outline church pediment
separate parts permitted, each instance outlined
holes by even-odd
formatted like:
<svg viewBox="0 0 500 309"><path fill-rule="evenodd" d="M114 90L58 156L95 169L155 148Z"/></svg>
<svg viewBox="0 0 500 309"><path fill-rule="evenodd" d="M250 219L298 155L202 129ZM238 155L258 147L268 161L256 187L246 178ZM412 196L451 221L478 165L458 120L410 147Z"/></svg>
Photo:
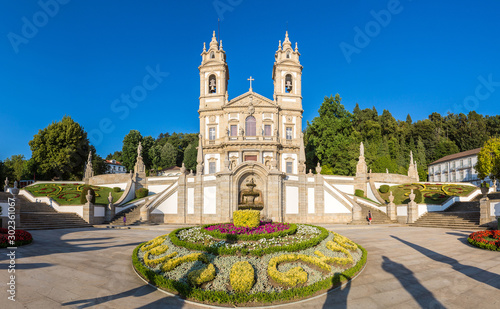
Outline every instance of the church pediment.
<svg viewBox="0 0 500 309"><path fill-rule="evenodd" d="M255 107L276 107L276 104L271 100L261 95L254 92L248 92L235 98L229 101L228 104L224 107L247 107L251 105Z"/></svg>

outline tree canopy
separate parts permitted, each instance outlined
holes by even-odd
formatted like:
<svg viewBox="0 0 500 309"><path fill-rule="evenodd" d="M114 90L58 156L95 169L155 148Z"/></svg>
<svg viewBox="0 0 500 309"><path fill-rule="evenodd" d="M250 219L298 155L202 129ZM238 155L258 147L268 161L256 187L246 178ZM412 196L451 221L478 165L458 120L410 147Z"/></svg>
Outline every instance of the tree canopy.
<svg viewBox="0 0 500 309"><path fill-rule="evenodd" d="M489 176L491 180L496 180L500 179L500 137L490 138L484 145L478 155L478 161L475 168L478 172L478 177L483 180Z"/></svg>

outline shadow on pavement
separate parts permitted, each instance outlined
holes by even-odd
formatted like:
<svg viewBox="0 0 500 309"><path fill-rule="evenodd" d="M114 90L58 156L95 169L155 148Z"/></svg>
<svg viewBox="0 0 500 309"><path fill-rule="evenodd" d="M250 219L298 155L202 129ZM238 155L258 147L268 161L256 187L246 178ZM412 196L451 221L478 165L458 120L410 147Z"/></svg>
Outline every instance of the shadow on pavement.
<svg viewBox="0 0 500 309"><path fill-rule="evenodd" d="M415 244L404 240L398 237L391 235L391 237L409 246L418 251L429 258L441 263L447 264L451 266L453 270L457 271L481 283L487 284L494 288L500 289L500 275L482 269L474 266L465 265L454 259L447 256Z"/></svg>
<svg viewBox="0 0 500 309"><path fill-rule="evenodd" d="M342 274L340 275L345 277L348 281L346 285L342 288L336 289L338 290L330 291L327 295L327 297L323 306L323 309L339 308L339 309L343 308L347 308L347 298L350 291L352 281L350 277L347 277Z"/></svg>
<svg viewBox="0 0 500 309"><path fill-rule="evenodd" d="M397 263L391 260L387 256L382 256L383 260L382 267L383 270L394 275L394 276L408 292L420 306L422 308L446 308L434 297L433 293L424 287L415 276L413 272L402 264Z"/></svg>

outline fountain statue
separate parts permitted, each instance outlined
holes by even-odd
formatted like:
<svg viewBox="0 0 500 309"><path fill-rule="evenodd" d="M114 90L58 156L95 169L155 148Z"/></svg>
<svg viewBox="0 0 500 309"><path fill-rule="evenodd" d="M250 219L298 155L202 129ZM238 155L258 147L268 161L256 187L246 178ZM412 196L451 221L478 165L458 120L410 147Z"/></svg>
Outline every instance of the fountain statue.
<svg viewBox="0 0 500 309"><path fill-rule="evenodd" d="M262 210L263 208L263 204L261 201L261 191L257 190L255 190L256 185L254 180L253 178L245 185L249 188L241 191L241 195L240 202L237 209L241 210L245 209Z"/></svg>

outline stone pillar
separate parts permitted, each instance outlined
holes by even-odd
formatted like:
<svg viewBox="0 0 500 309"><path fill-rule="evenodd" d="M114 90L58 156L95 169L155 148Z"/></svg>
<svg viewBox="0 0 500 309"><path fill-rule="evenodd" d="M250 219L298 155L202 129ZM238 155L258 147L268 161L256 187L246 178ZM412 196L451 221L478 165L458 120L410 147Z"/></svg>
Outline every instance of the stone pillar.
<svg viewBox="0 0 500 309"><path fill-rule="evenodd" d="M94 204L91 203L92 197L92 196L89 192L86 196L87 202L84 206L83 209L83 219L88 223L91 225L93 225L94 219Z"/></svg>
<svg viewBox="0 0 500 309"><path fill-rule="evenodd" d="M140 218L141 222L145 223L150 221L150 213L148 207L148 203L146 200L145 205L143 205L140 209Z"/></svg>
<svg viewBox="0 0 500 309"><path fill-rule="evenodd" d="M413 223L418 219L418 204L414 201L415 197L415 193L414 195L413 190L412 188L409 198L410 196L410 201L408 204L407 209L407 222L408 224Z"/></svg>
<svg viewBox="0 0 500 309"><path fill-rule="evenodd" d="M217 195L216 199L217 203L217 214L220 215L219 222L230 222L232 219L232 204L231 198L232 196L230 188L231 188L231 173L227 168L227 171L220 172L217 177Z"/></svg>
<svg viewBox="0 0 500 309"><path fill-rule="evenodd" d="M275 222L283 222L284 218L284 214L283 191L283 173L282 173L274 169L270 171L268 176L268 180L267 201L268 205L264 205L268 211L267 213L270 219L271 219Z"/></svg>
<svg viewBox="0 0 500 309"><path fill-rule="evenodd" d="M352 211L352 224L356 223L367 222L363 220L362 212L362 208L359 206L357 202L358 198L356 197L354 197L354 201Z"/></svg>
<svg viewBox="0 0 500 309"><path fill-rule="evenodd" d="M9 184L8 177L6 177L5 182L4 188L4 192L7 193L9 188Z"/></svg>
<svg viewBox="0 0 500 309"><path fill-rule="evenodd" d="M114 216L115 214L115 207L113 203L113 199L112 194L113 193L109 192L108 201L109 202L105 210L105 220L106 222L110 222Z"/></svg>
<svg viewBox="0 0 500 309"><path fill-rule="evenodd" d="M394 201L394 197L392 193L392 191L390 191L390 193L389 200L390 202L387 206L387 214L391 220L395 221L396 219L397 221L397 211L396 206L393 201Z"/></svg>
<svg viewBox="0 0 500 309"><path fill-rule="evenodd" d="M487 224L489 224L492 220L491 221L490 210L490 201L488 197L486 196L484 196L484 197L480 199L480 224L481 226Z"/></svg>
<svg viewBox="0 0 500 309"><path fill-rule="evenodd" d="M185 175L186 170L183 162L181 170L181 174L180 177L179 175L177 193L178 191L177 205L178 215L182 217L183 219L183 223L187 223L187 217L186 219L187 209L187 199L186 178L187 180L186 173ZM142 218L142 213L141 216Z"/></svg>

